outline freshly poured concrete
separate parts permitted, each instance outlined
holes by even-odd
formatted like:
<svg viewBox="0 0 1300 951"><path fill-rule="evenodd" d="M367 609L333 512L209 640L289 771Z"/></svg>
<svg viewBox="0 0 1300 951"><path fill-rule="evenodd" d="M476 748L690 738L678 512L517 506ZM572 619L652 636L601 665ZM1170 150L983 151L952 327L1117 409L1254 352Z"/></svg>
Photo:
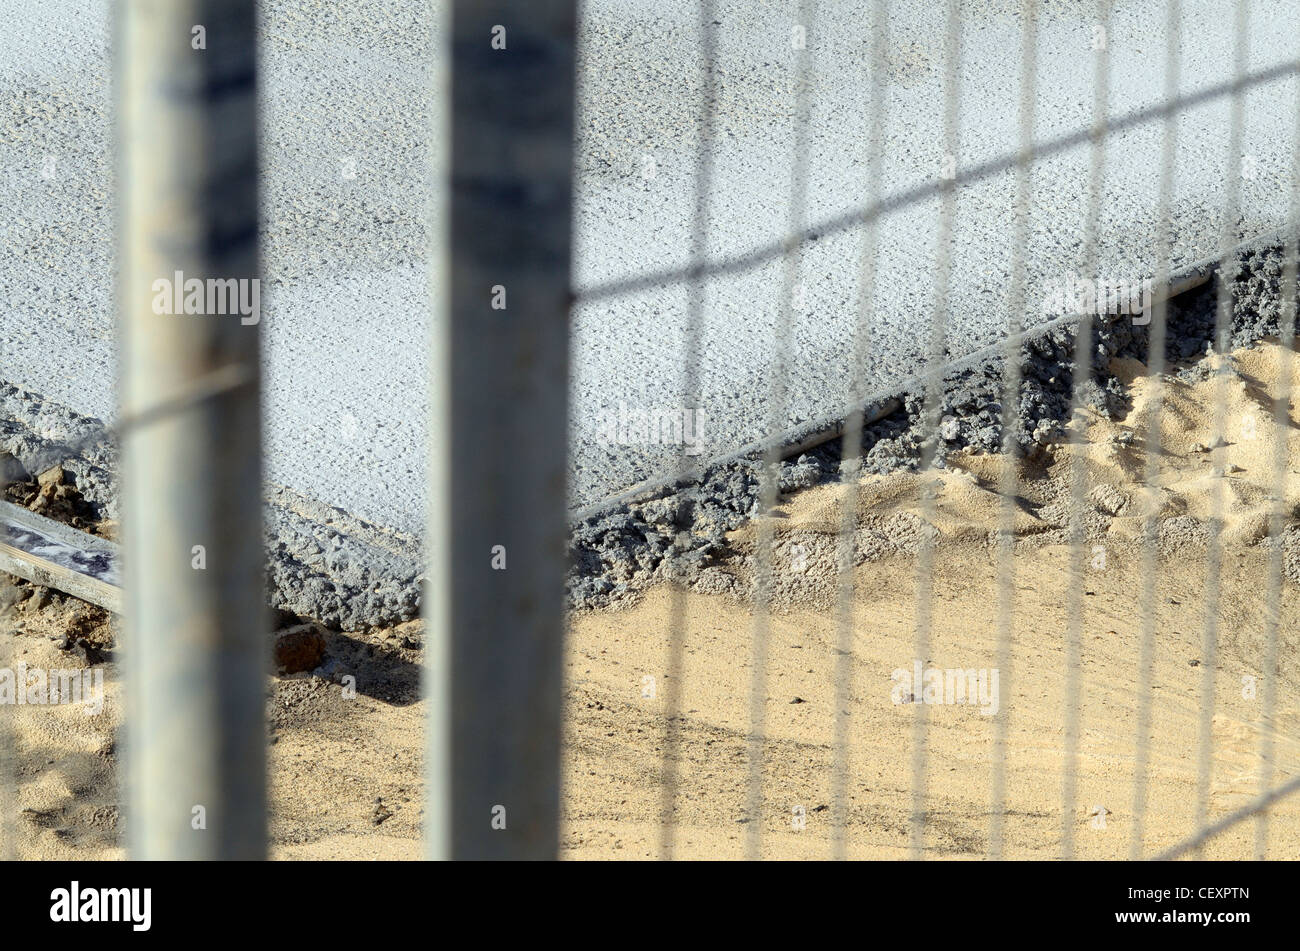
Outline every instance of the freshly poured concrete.
<svg viewBox="0 0 1300 951"><path fill-rule="evenodd" d="M435 45L424 6L400 0L272 0L263 7L266 417L269 480L299 495L402 533L418 533L422 516L427 373L424 192L432 125L428 66ZM608 412L679 410L687 293L680 283L620 296L583 296L615 281L682 267L689 261L700 86L695 3L589 0L581 8L573 357L572 504L585 507L672 466L675 447L608 445L602 431ZM105 421L115 415L112 297L109 6L107 0L0 0L0 379ZM788 348L789 402L781 428L841 413L858 308L861 232L824 235L803 248L793 334L775 341L783 273L779 261L708 282L701 346L704 457L724 454L768 432L767 398L780 347ZM797 3L718 2L717 127L708 256L723 259L780 241L787 230L795 146L792 39ZM1200 106L1181 116L1174 209L1177 262L1202 260L1219 246L1226 175L1239 176L1242 237L1269 233L1285 220L1297 95L1294 79L1249 93L1242 156L1228 156L1229 100ZM808 227L866 204L867 0L825 2L806 29L815 67L808 147ZM893 3L884 162L885 194L935 182L943 169L944 3ZM884 394L921 370L933 301L937 200L894 212L881 223L869 383ZM1016 182L1009 172L961 189L953 246L950 357L959 357L999 339L1005 325ZM1017 148L1019 0L968 2L962 41L959 171ZM1134 279L1153 273L1161 129L1156 123L1114 136L1108 149L1098 275ZM1035 135L1042 140L1084 127L1092 119L1093 3L1044 3ZM1081 268L1089 154L1082 146L1036 166L1028 262L1033 320L1046 282ZM1119 0L1111 35L1113 117L1161 102L1164 84L1165 4L1151 0ZM1234 29L1224 2L1184 2L1183 95L1231 79ZM1300 57L1300 12L1286 2L1255 2L1249 39L1251 72Z"/></svg>

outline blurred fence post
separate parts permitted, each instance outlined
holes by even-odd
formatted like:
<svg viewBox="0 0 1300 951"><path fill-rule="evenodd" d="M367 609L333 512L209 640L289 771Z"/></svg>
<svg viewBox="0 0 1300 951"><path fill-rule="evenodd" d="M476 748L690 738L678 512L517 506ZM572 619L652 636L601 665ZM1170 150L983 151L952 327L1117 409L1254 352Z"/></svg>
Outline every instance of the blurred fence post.
<svg viewBox="0 0 1300 951"><path fill-rule="evenodd" d="M118 175L118 297L123 345L121 367L125 596L127 831L130 855L139 859L259 858L265 856L265 673L269 651L264 568L259 387L258 189L255 0L119 0L115 13Z"/></svg>
<svg viewBox="0 0 1300 951"><path fill-rule="evenodd" d="M434 318L430 448L429 576L424 601L429 634L426 686L430 709L428 736L427 853L432 858L550 858L558 848L559 729L566 509L567 389L574 83L575 0L539 0L522 6L509 0L449 0L439 9L442 64L437 80L431 282Z"/></svg>

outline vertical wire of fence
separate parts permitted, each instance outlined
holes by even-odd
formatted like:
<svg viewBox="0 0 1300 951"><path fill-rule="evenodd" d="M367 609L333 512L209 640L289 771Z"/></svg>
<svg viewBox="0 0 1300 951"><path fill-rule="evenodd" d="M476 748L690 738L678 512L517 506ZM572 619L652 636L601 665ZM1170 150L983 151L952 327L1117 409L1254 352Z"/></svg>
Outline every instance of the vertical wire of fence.
<svg viewBox="0 0 1300 951"><path fill-rule="evenodd" d="M1291 401L1293 386L1292 362L1295 351L1295 329L1297 306L1297 272L1300 261L1300 237L1296 234L1300 223L1300 80L1296 82L1288 231L1283 247L1284 260L1279 302L1280 322L1278 389L1274 410L1275 455L1268 529L1271 544L1266 599L1266 648L1260 674L1262 681L1259 793L1262 797L1271 790L1275 768L1274 759L1276 726L1277 682L1280 674L1279 643L1282 625L1282 605L1284 581L1284 534L1287 518L1286 489L1290 460ZM1256 860L1266 860L1269 848L1269 812L1265 808L1256 816L1254 852Z"/></svg>
<svg viewBox="0 0 1300 951"><path fill-rule="evenodd" d="M817 0L799 0L798 18L791 31L794 54L793 145L787 232L769 378L767 431L772 434L783 430L789 409L787 403L789 361L794 315L794 297L799 276L801 240L805 227L808 155L808 133L813 56L816 46ZM752 628L750 715L748 756L746 856L753 861L761 858L763 807L763 773L765 765L768 645L770 637L774 535L773 513L779 493L780 443L770 441L761 458L755 539L754 618Z"/></svg>
<svg viewBox="0 0 1300 951"><path fill-rule="evenodd" d="M1070 409L1068 442L1071 448L1069 526L1070 555L1066 626L1066 693L1063 714L1065 721L1062 780L1061 857L1066 860L1074 858L1075 808L1083 678L1082 645L1084 582L1087 538L1084 516L1088 486L1088 472L1084 456L1087 405L1082 390L1092 379L1094 315L1085 308L1075 329L1073 381ZM1085 275L1097 274L1100 219L1104 184L1106 109L1109 90L1109 54L1112 6L1110 0L1100 0L1097 11L1100 33L1093 36L1096 49L1093 114L1084 241L1081 256Z"/></svg>
<svg viewBox="0 0 1300 951"><path fill-rule="evenodd" d="M1209 536L1206 560L1205 615L1201 663L1202 673L1195 801L1195 827L1204 827L1208 813L1213 761L1213 730L1222 584L1225 459L1228 392L1233 362L1232 321L1237 219L1240 203L1241 157L1244 93L1238 90L1231 97L1224 206L1222 214L1219 274L1213 347L1215 355L1213 409L1210 451L1213 471L1210 492ZM1249 0L1236 0L1234 7L1235 38L1233 60L1233 78L1239 80L1246 74L1248 52Z"/></svg>
<svg viewBox="0 0 1300 951"><path fill-rule="evenodd" d="M868 397L865 380L871 349L878 246L878 223L874 216L863 223L859 271L859 295L841 455L840 523L837 550L837 625L831 792L831 856L838 860L847 858L849 815L849 787L852 770L849 743L854 674L855 590L853 571L859 483L862 473L862 453ZM869 205L879 201L886 110L884 92L884 73L887 67L890 6L888 0L874 0L867 29L873 40L867 66L867 122L866 137L867 169L864 192Z"/></svg>
<svg viewBox="0 0 1300 951"><path fill-rule="evenodd" d="M1150 737L1155 661L1156 632L1159 618L1157 604L1160 497L1159 493L1161 424L1168 301L1163 293L1154 298L1149 330L1147 371L1151 382L1148 425L1143 448L1145 455L1145 511L1142 536L1141 571L1142 590L1133 794L1133 830L1130 842L1130 859L1140 859L1143 853L1148 790L1147 776L1150 760ZM1157 212L1157 248L1154 285L1161 289L1170 282L1172 267L1171 213L1178 134L1178 117L1175 112L1164 119ZM1180 80L1182 20L1182 0L1169 0L1166 10L1165 98L1168 103L1177 101Z"/></svg>
<svg viewBox="0 0 1300 951"><path fill-rule="evenodd" d="M935 241L935 276L921 425L924 442L919 467L923 484L921 495L921 516L925 525L933 525L935 518L935 491L932 482L939 441L939 421L947 347L951 246L957 197L958 138L960 103L961 0L949 0L946 6L944 68L943 167L940 192L940 208ZM928 712L925 703L914 703L911 760L910 856L914 859L924 858ZM917 584L914 657L922 663L928 662L933 623L935 534L927 528L919 544L917 556Z"/></svg>
<svg viewBox="0 0 1300 951"><path fill-rule="evenodd" d="M671 552L673 584L670 606L668 655L665 666L665 723L661 773L660 858L673 859L676 827L675 813L679 771L685 646L687 637L687 580L680 555L684 555L687 546L675 544ZM704 269L708 250L708 226L713 185L714 113L717 94L714 67L717 51L714 0L701 0L695 28L700 49L699 73L701 90L696 126L697 148L693 180L695 189L691 236L691 262L694 267ZM683 332L681 406L684 413L701 404L699 364L706 288L704 278L687 284L686 324ZM688 480L693 463L687 442L683 439L677 462L679 483Z"/></svg>
<svg viewBox="0 0 1300 951"><path fill-rule="evenodd" d="M212 307L214 281L249 303L258 274L257 78L254 0L123 0L115 9L119 198L119 302L123 348L121 359L123 528L125 569L126 828L131 856L149 859L243 859L264 857L266 849L264 679L268 656L261 499L259 314ZM207 285L207 307L201 315L173 312L170 302L190 293L196 280ZM185 398L206 389L203 399Z"/></svg>
<svg viewBox="0 0 1300 951"><path fill-rule="evenodd" d="M1020 357L1028 279L1026 265L1032 185L1032 153L1034 134L1034 110L1037 93L1037 56L1039 7L1035 0L1024 0L1020 9L1023 22L1020 71L1019 129L1020 139L1016 165L1016 195L1012 241L1012 266L1008 286L1008 311L1010 319L1003 351L1002 411L1001 419L1004 462L999 483L1000 505L997 537L998 625L995 667L999 670L1000 688L1011 694L1012 645L1014 637L1015 544L1015 519L1017 510L1021 372ZM1003 705L994 721L993 756L990 798L989 858L1002 856L1005 812L1005 759L1009 720L1009 705Z"/></svg>
<svg viewBox="0 0 1300 951"><path fill-rule="evenodd" d="M449 148L435 159L433 188L448 191L432 208L434 341L431 381L429 564L424 610L428 625L426 849L431 858L552 858L558 849L566 480L575 20L575 0L537 0L524 10L509 0L452 0L439 14L450 77L436 80Z"/></svg>

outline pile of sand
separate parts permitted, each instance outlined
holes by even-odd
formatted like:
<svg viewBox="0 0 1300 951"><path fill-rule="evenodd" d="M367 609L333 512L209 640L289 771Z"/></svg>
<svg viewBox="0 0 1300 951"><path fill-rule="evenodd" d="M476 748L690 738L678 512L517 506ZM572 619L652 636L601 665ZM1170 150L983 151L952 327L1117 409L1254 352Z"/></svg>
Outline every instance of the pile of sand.
<svg viewBox="0 0 1300 951"><path fill-rule="evenodd" d="M1154 383L1134 364L1121 367L1132 407L1123 420L1081 418L1088 488L1083 586L1073 588L1067 529L1073 449L1064 445L1019 465L1011 663L998 661L999 457L957 456L944 471L864 477L851 491L854 517L851 683L847 702L848 854L860 857L905 857L910 833L913 720L924 711L928 724L924 844L930 857L982 857L988 846L995 722L1007 717L1005 854L1009 857L1056 857L1069 826L1077 857L1126 858L1133 830L1143 579L1142 527L1146 446ZM1266 736L1275 745L1274 786L1300 773L1300 676L1297 588L1284 582L1275 711L1264 717L1270 545L1262 544L1274 474L1271 416L1279 372L1279 348L1265 344L1237 354L1223 418L1227 445L1213 451L1215 382L1167 379L1161 424L1160 533L1145 835L1148 852L1172 845L1196 829L1198 733L1207 671L1214 672L1213 766L1206 798L1211 821L1241 807L1260 793L1259 749ZM731 552L707 570L710 593L687 592L675 825L678 857L740 857L751 821L759 823L766 857L829 856L836 710L838 547L843 489L826 485L783 500L775 517L774 608L769 627L762 813L751 817L746 807L754 616L750 601L755 525L732 534ZM270 683L273 855L282 858L391 858L419 856L423 704L418 697L419 623L330 639L332 662L358 671L359 696L347 701L335 681L306 674ZM566 656L563 855L572 859L659 855L672 590L661 585L628 607L575 614ZM119 671L112 655L104 661L108 694L103 714L88 718L77 708L10 708L2 712L17 741L15 765L21 780L18 853L25 858L121 857L114 734L121 721ZM99 630L77 602L16 609L11 662L66 667L69 625ZM925 668L999 670L997 705L901 703L895 674L920 660ZM1078 753L1074 800L1063 805L1069 645L1066 620L1075 597L1081 607ZM1208 523L1218 503L1223 517L1222 592L1217 660L1211 667L1203 644ZM917 550L934 537L933 622L926 657L916 657ZM1270 856L1293 856L1300 847L1300 796L1273 810ZM1248 821L1211 841L1206 857L1252 857L1255 827ZM1287 515L1300 500L1300 447L1293 413L1285 488ZM932 512L921 499L927 484L936 489ZM1288 541L1287 564L1300 564Z"/></svg>
<svg viewBox="0 0 1300 951"><path fill-rule="evenodd" d="M1130 363L1121 367L1132 408L1121 423L1090 415L1083 419L1088 496L1083 591L1073 591L1068 532L1072 447L1063 447L1020 466L1011 664L1001 671L999 715L1007 717L1005 856L1058 856L1069 823L1078 857L1127 858L1132 831L1139 690L1146 449L1154 383ZM1169 847L1196 829L1197 757L1205 658L1207 525L1221 490L1224 546L1208 813L1213 821L1259 795L1259 749L1266 734L1275 745L1275 785L1300 773L1300 675L1296 588L1284 584L1276 711L1264 719L1268 559L1266 510L1274 481L1273 409L1281 349L1263 345L1237 353L1223 416L1227 445L1213 453L1216 382L1166 379L1161 417L1160 535L1145 842L1148 851ZM997 667L998 588L996 532L1001 515L1001 457L951 457L947 471L866 477L856 488L852 680L848 718L848 852L852 857L905 857L910 835L913 721L922 705L895 702L893 671L912 670L916 659L917 546L929 524L938 531L933 578L933 627L924 667L988 670ZM575 617L570 645L565 852L573 857L658 855L671 592L661 586L632 609ZM829 856L837 649L837 541L843 492L826 485L781 504L775 520L775 614L771 622L761 829L766 857ZM754 526L733 534L737 556L718 568L720 596L687 595L676 854L695 857L742 856L745 844L753 616L749 603ZM926 845L933 857L981 857L988 848L995 719L976 705L927 705ZM1081 696L1075 801L1064 806L1068 623L1072 595L1081 603ZM1274 809L1270 856L1295 855L1300 844L1300 796ZM1206 857L1252 857L1254 826L1248 821L1211 842ZM1300 442L1291 423L1285 494L1287 513L1300 501ZM928 522L921 491L928 482L938 490Z"/></svg>

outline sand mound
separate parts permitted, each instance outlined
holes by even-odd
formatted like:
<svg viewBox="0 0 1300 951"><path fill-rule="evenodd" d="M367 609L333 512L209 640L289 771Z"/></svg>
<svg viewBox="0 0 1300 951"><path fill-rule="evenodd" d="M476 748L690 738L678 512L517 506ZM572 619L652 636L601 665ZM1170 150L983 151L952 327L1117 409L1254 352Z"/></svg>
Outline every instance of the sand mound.
<svg viewBox="0 0 1300 951"><path fill-rule="evenodd" d="M1148 850L1170 846L1195 829L1200 715L1207 671L1214 672L1213 764L1207 807L1211 820L1239 808L1259 793L1259 750L1266 736L1275 746L1274 784L1300 773L1300 671L1296 589L1284 586L1276 712L1264 717L1268 571L1267 509L1277 481L1273 413L1283 352L1273 344L1237 352L1223 388L1222 429L1215 425L1219 378L1162 379L1160 475L1152 488L1144 484L1156 385L1138 364L1120 365L1130 410L1119 420L1088 412L1070 424L1084 444L1055 446L1018 466L1020 490L1013 512L1017 551L1010 664L1000 668L1000 716L1008 717L1006 856L1047 858L1060 853L1064 827L1073 828L1076 856L1126 858L1133 832L1144 559L1142 534L1147 506L1157 504L1160 522L1145 844ZM922 704L895 703L895 670L997 668L999 482L1004 459L996 455L958 455L942 471L867 476L854 489L852 682L849 708L849 855L904 857L908 845L913 721ZM766 856L828 856L837 650L838 539L845 491L826 485L785 500L776 514L762 816ZM575 617L570 654L567 853L576 856L657 855L671 591L662 585L632 609ZM717 568L731 578L718 595L688 594L676 843L679 856L742 856L747 828L746 799L755 525L729 535L735 553ZM928 704L927 849L935 856L980 857L988 847L995 718L975 704ZM1075 597L1082 611L1079 740L1074 802L1063 803L1069 610ZM1204 650L1206 557L1214 514L1222 518L1222 592L1217 656L1212 667ZM927 534L934 536L933 625L927 657L916 658L917 546ZM1087 475L1083 591L1071 588L1071 476L1076 460ZM1294 855L1300 843L1300 798L1274 811L1270 855ZM1292 413L1283 494L1288 517L1300 499L1300 446ZM1246 823L1212 841L1207 857L1251 857L1254 825ZM1291 378L1300 380L1300 364L1288 354ZM1297 563L1288 534L1283 556Z"/></svg>
<svg viewBox="0 0 1300 951"><path fill-rule="evenodd" d="M1148 851L1172 845L1196 828L1197 752L1207 673L1214 674L1213 763L1206 804L1211 821L1241 807L1260 792L1260 744L1274 744L1274 786L1300 773L1299 533L1289 518L1300 498L1300 445L1292 412L1282 494L1289 529L1278 544L1267 538L1267 505L1277 491L1271 412L1283 366L1300 379L1300 365L1271 344L1236 353L1222 417L1224 445L1216 446L1215 380L1202 373L1164 380L1159 479L1148 488L1145 477L1154 386L1140 365L1118 362L1128 411L1112 420L1090 412L1070 424L1084 437L1081 449L1058 444L1019 464L1015 507L1014 623L1007 664L998 659L998 543L1002 457L953 455L943 471L867 476L851 488L853 607L848 706L848 851L851 856L895 858L908 854L913 720L927 715L926 848L932 857L981 858L988 847L995 722L1006 717L1006 856L1055 857L1069 828L1079 857L1126 858L1133 833L1143 591L1143 516L1152 503L1160 517L1145 833ZM736 530L687 592L675 842L681 857L740 857L750 822L759 822L768 857L829 856L836 690L842 487L830 484L787 497L776 514L761 815L746 812L755 525ZM273 855L285 858L409 858L419 856L423 704L418 695L421 625L330 636L328 665L361 671L359 696L346 702L330 675L278 678L270 684ZM569 858L653 857L659 850L672 589L661 583L632 606L574 614L566 659L563 855ZM74 602L59 599L13 609L20 626L10 656L36 666L91 666L105 670L105 711L91 718L74 708L7 708L21 784L17 851L26 858L121 857L115 733L121 719L116 658L71 650L71 626L111 651L112 634ZM895 675L922 667L998 672L997 690L973 703L895 702L919 694ZM1078 747L1073 801L1064 802L1069 611L1076 598L1081 606ZM1217 655L1204 650L1206 559L1215 512L1222 514L1222 594ZM916 657L917 552L934 541L933 624L925 657ZM1082 589L1071 586L1071 471L1076 460L1087 474ZM1269 561L1277 553L1289 577L1282 593L1278 677L1266 673ZM1294 856L1300 849L1300 796L1273 810L1270 856ZM1251 857L1255 826L1246 822L1211 842L1206 857ZM1272 717L1263 710L1266 685L1277 693Z"/></svg>

